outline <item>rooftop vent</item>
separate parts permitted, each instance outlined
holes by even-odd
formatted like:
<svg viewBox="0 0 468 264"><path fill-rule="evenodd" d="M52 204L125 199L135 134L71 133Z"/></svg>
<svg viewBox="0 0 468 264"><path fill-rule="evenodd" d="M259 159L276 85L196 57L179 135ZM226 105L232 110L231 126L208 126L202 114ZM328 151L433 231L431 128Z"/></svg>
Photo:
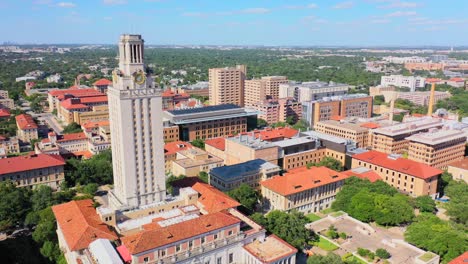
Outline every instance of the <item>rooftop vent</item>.
<svg viewBox="0 0 468 264"><path fill-rule="evenodd" d="M295 185L294 188L297 189L302 187L302 185Z"/></svg>
<svg viewBox="0 0 468 264"><path fill-rule="evenodd" d="M319 180L315 180L314 183L316 184L322 182Z"/></svg>

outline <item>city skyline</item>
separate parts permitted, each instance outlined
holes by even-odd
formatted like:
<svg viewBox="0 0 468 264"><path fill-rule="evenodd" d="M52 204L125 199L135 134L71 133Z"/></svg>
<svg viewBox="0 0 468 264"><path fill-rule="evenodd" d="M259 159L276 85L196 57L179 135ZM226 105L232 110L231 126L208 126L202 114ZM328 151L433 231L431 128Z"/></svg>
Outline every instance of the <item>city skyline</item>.
<svg viewBox="0 0 468 264"><path fill-rule="evenodd" d="M468 3L460 0L449 3L439 1L361 0L349 1L282 1L278 0L266 1L238 1L230 3L206 0L194 2L188 2L173 0L134 0L64 1L42 0L24 1L5 1L0 4L0 14L9 22L9 27L3 27L0 31L4 37L0 42L34 43L93 44L110 44L123 32L143 34L147 37L147 44L160 45L218 45L327 46L459 46L468 44L467 37L460 33L468 23L468 19L464 18L463 11L468 7Z"/></svg>

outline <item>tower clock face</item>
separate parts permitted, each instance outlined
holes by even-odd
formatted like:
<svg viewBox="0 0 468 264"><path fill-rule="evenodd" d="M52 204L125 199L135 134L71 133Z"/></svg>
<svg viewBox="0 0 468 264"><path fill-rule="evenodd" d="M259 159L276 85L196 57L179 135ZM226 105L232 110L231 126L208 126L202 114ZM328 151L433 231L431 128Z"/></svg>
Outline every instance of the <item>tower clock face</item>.
<svg viewBox="0 0 468 264"><path fill-rule="evenodd" d="M141 85L145 82L146 78L144 73L142 72L136 72L134 76L134 80L137 84Z"/></svg>

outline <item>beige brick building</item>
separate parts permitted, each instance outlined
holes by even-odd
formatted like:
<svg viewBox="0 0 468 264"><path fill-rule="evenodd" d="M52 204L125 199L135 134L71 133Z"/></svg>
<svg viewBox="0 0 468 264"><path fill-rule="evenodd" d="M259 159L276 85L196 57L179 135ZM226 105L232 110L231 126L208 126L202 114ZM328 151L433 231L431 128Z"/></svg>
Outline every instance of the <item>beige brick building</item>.
<svg viewBox="0 0 468 264"><path fill-rule="evenodd" d="M22 114L15 117L16 119L17 129L18 127L17 134L19 139L24 142L29 142L34 139L38 139L38 127L37 125L31 116L26 114Z"/></svg>
<svg viewBox="0 0 468 264"><path fill-rule="evenodd" d="M316 131L335 136L352 140L356 142L357 146L363 148L368 147L370 142L369 129L366 125L368 123L355 123L343 122L332 120L325 121L320 121L315 124L315 129Z"/></svg>
<svg viewBox="0 0 468 264"><path fill-rule="evenodd" d="M452 174L454 180L459 180L464 181L468 184L468 157L464 157L462 160L452 163L447 166L447 171Z"/></svg>
<svg viewBox="0 0 468 264"><path fill-rule="evenodd" d="M258 111L259 113L258 118L265 120L269 124L280 122L286 122L289 116L294 123L301 119L302 115L302 103L298 102L291 98L282 98L276 100L274 99L270 100L266 100L260 101L248 107Z"/></svg>
<svg viewBox="0 0 468 264"><path fill-rule="evenodd" d="M426 133L415 134L405 139L409 140L408 158L440 169L447 169L448 164L458 161L463 159L465 152L466 136L464 132L459 130L431 130Z"/></svg>
<svg viewBox="0 0 468 264"><path fill-rule="evenodd" d="M172 174L177 176L180 175L184 175L190 177L194 177L198 176L200 172L208 172L212 169L218 167L223 166L224 161L220 158L212 155L198 148L193 147L177 152L176 160L172 161Z"/></svg>
<svg viewBox="0 0 468 264"><path fill-rule="evenodd" d="M388 184L396 188L401 192L413 196L419 196L428 195L434 197L438 197L438 181L442 172L441 170L419 162L408 159L402 158L395 154L389 155L385 153L377 151L369 151L363 153L352 155L352 168L365 167L371 169L375 172Z"/></svg>
<svg viewBox="0 0 468 264"><path fill-rule="evenodd" d="M246 65L237 65L236 67L216 68L209 69L209 101L211 105L228 104L234 104L240 106L244 106L244 82L246 78Z"/></svg>
<svg viewBox="0 0 468 264"><path fill-rule="evenodd" d="M9 180L16 184L19 187L27 187L32 188L38 185L46 185L55 190L59 188L61 183L64 179L64 168L65 162L62 157L57 155L37 154L15 157L0 159L0 180L5 181Z"/></svg>
<svg viewBox="0 0 468 264"><path fill-rule="evenodd" d="M267 76L260 79L246 80L245 85L244 98L245 106L252 106L257 103L266 99L278 99L279 95L279 84L289 83L287 77L283 76Z"/></svg>
<svg viewBox="0 0 468 264"><path fill-rule="evenodd" d="M276 210L287 211L296 210L307 214L320 211L330 207L335 198L337 193L343 185L347 175L324 167L312 167L309 169L302 167L290 171L282 176L276 176L260 183L263 200L262 199L263 206L265 211Z"/></svg>
<svg viewBox="0 0 468 264"><path fill-rule="evenodd" d="M234 137L228 138L225 141L225 152L226 156L225 163L227 165L231 165L248 161L256 159L262 159L271 163L276 164L278 163L279 153L279 147L267 141L264 141L258 138L253 137L249 134L244 133Z"/></svg>

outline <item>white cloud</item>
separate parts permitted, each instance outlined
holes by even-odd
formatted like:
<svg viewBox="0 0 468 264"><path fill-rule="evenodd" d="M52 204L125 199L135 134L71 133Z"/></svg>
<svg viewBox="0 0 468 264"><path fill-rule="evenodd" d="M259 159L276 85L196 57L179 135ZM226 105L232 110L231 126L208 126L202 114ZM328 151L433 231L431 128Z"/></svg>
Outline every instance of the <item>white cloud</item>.
<svg viewBox="0 0 468 264"><path fill-rule="evenodd" d="M270 11L269 9L265 8L247 8L249 9L245 9L240 11L241 13L252 14L262 14L269 13Z"/></svg>
<svg viewBox="0 0 468 264"><path fill-rule="evenodd" d="M375 20L371 20L370 23L375 24L387 24L391 22L391 20L387 19L373 19Z"/></svg>
<svg viewBox="0 0 468 264"><path fill-rule="evenodd" d="M71 2L61 2L57 3L58 8L59 7L68 8L72 8L76 7L76 4L75 4Z"/></svg>
<svg viewBox="0 0 468 264"><path fill-rule="evenodd" d="M347 2L342 2L337 4L332 7L335 9L349 9L353 7L354 6L354 2L350 1L345 1Z"/></svg>
<svg viewBox="0 0 468 264"><path fill-rule="evenodd" d="M103 0L103 3L107 5L117 5L126 4L127 2L127 0Z"/></svg>
<svg viewBox="0 0 468 264"><path fill-rule="evenodd" d="M413 11L395 11L397 12L390 13L385 16L390 17L400 17L409 16L413 16L417 15L417 12Z"/></svg>
<svg viewBox="0 0 468 264"><path fill-rule="evenodd" d="M397 0L398 1L389 1L390 3L386 5L380 6L378 8L388 9L395 8L414 8L422 6L422 4L415 2L405 2Z"/></svg>

